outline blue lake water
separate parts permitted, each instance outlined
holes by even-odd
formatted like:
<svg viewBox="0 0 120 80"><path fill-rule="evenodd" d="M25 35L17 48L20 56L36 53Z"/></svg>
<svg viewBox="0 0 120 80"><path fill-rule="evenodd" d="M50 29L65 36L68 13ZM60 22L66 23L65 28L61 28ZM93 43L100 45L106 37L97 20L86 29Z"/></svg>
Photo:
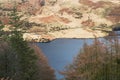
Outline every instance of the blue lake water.
<svg viewBox="0 0 120 80"><path fill-rule="evenodd" d="M77 56L77 55L85 42L89 44L93 43L94 39L57 39L55 40L51 41L53 42L45 43L38 43L38 45L42 50L45 55L48 59L48 61L50 65L55 71L55 73L57 80L59 80L64 77L63 75L59 74L59 71L63 71L67 65L71 64L75 56ZM99 38L100 41L104 42L105 39L103 38ZM118 37L119 39L120 41L120 37ZM111 36L110 38L112 38Z"/></svg>
<svg viewBox="0 0 120 80"><path fill-rule="evenodd" d="M86 42L89 44L93 42L93 39L86 39L88 40L82 39L57 39L53 41L48 43L38 43L38 45L42 50L45 55L48 59L48 61L50 65L55 71L56 76L57 80L61 79L62 78L64 77L58 73L60 72L58 71L63 71L65 67L66 66L71 63L72 63L73 60L75 56L79 53L80 49L81 47L82 49L83 44Z"/></svg>
<svg viewBox="0 0 120 80"><path fill-rule="evenodd" d="M55 74L57 79L58 80L62 79L64 76L60 74L59 75L59 71L63 71L67 65L71 64L75 56L77 56L77 55L85 42L89 44L93 43L94 39L58 39L54 40L52 42L46 43L38 43L39 48L40 47L42 51L48 59L48 61L51 67L55 70ZM100 41L104 43L107 38L106 39L104 38L99 38ZM112 36L107 37L110 39L110 38L113 39L114 37ZM118 36L118 37L120 41L120 36Z"/></svg>

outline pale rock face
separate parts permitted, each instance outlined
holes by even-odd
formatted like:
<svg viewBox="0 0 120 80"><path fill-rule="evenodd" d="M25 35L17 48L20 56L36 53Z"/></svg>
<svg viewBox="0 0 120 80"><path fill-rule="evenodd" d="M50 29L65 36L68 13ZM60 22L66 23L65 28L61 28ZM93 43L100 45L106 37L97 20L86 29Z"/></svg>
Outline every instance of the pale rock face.
<svg viewBox="0 0 120 80"><path fill-rule="evenodd" d="M23 39L28 41L32 41L39 42L41 38L41 35L38 35L34 33L24 33L23 35Z"/></svg>

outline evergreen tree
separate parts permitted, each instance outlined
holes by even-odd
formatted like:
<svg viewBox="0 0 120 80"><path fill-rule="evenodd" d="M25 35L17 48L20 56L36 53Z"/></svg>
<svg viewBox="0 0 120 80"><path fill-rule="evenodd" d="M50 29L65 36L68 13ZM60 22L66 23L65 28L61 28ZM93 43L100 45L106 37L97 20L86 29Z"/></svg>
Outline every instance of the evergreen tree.
<svg viewBox="0 0 120 80"><path fill-rule="evenodd" d="M4 70L2 74L2 70L1 69L1 74L3 75L0 75L2 78L2 76L6 78L9 77L13 79L14 80L37 80L38 70L36 69L38 69L37 65L36 61L37 63L37 56L35 55L33 50L29 48L27 42L23 40L22 36L22 32L18 30L20 29L23 22L20 20L21 16L19 16L17 12L16 7L14 7L12 12L11 13L9 17L10 17L10 23L11 27L13 27L15 28L12 28L12 32L9 33L7 37L8 40L7 40L9 43L11 47L11 50L13 50L12 53L13 51L12 55L16 56L13 58L14 57L10 57L15 60L14 63L15 66L11 66L15 69L7 69L11 67L8 65L13 65L9 63L12 63L8 60L8 56L9 57L11 56L7 54L10 52L6 52L4 49L1 55L1 60L3 56L3 58L4 62L5 60L4 65L0 64L2 65L4 69L3 70ZM4 28L4 24L3 26L1 22L1 29ZM11 74L10 71L13 71L13 74ZM2 36L6 34L1 34L1 36ZM19 70L18 68L19 66ZM8 74L10 73L10 75Z"/></svg>
<svg viewBox="0 0 120 80"><path fill-rule="evenodd" d="M16 76L18 78L15 80L19 80L19 77L15 75L18 74L19 68L20 66L18 64L18 60L20 60L16 57L15 53L10 47L7 42L1 40L0 43L0 79L3 78L8 79L6 78L11 79Z"/></svg>
<svg viewBox="0 0 120 80"><path fill-rule="evenodd" d="M27 42L22 38L23 34L22 30L20 30L24 21L23 21L19 19L23 16L20 16L17 12L16 7L14 7L13 10L9 16L10 20L11 29L11 33L10 31L7 35L4 35L7 33L1 30L1 29L5 27L4 26L1 22L1 28L0 31L4 33L1 33L2 40L3 40L3 36L6 36L5 40L1 43L0 44L2 44L4 42L8 45L3 44L2 48L0 50L0 78L4 78L6 79L8 78L14 80L55 80L54 71L47 65L49 64L43 63L45 62L39 63L41 59L37 56L40 54L35 54L34 50L30 48L28 42ZM44 74L42 74L43 72ZM42 76L44 75L44 77Z"/></svg>
<svg viewBox="0 0 120 80"><path fill-rule="evenodd" d="M37 67L36 60L37 62L37 56L35 55L33 50L28 47L28 45L26 41L24 41L19 32L15 31L17 32L14 32L15 34L11 36L10 40L11 46L14 50L16 53L16 57L17 55L20 60L19 62L20 66L21 79L24 80L38 80L36 79L37 77L35 76L39 75L36 73L38 72Z"/></svg>
<svg viewBox="0 0 120 80"><path fill-rule="evenodd" d="M13 9L13 11L10 16L10 20L11 18L10 23L13 28L14 26L14 28L10 37L9 36L9 41L11 42L9 42L12 48L16 53L16 55L19 59L20 73L19 75L20 79L18 80L39 80L37 79L38 73L38 68L36 63L37 61L37 56L35 55L33 50L28 46L27 42L23 40L22 36L22 32L17 29L21 28L21 26L23 22L20 20L21 16L18 16L18 14L15 6ZM15 80L17 79L12 78Z"/></svg>

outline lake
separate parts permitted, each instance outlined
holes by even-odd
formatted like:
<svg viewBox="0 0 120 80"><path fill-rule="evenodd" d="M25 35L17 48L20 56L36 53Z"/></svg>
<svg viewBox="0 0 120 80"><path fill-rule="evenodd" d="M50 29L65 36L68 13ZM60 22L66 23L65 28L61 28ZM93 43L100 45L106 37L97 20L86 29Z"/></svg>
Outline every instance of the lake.
<svg viewBox="0 0 120 80"><path fill-rule="evenodd" d="M56 76L57 80L61 79L62 78L64 77L60 74L59 75L59 71L63 71L65 67L66 66L71 63L72 63L72 62L74 58L79 52L85 42L88 42L86 43L91 44L93 41L93 39L86 39L88 40L82 39L58 39L54 40L52 42L46 43L38 43L39 48L40 47L42 51L48 59L48 61L50 65L55 71Z"/></svg>
<svg viewBox="0 0 120 80"><path fill-rule="evenodd" d="M48 61L50 65L55 71L55 73L57 80L59 80L64 77L63 75L59 74L59 71L63 71L67 65L71 64L74 59L75 55L76 57L77 55L85 42L89 44L90 44L95 40L93 39L65 39L61 38L63 39L57 39L52 41L48 43L38 43L38 45L41 49L42 51L48 59ZM105 39L103 38L99 38L100 41L104 42ZM120 40L120 37L118 37L119 38ZM112 38L111 36L110 38Z"/></svg>

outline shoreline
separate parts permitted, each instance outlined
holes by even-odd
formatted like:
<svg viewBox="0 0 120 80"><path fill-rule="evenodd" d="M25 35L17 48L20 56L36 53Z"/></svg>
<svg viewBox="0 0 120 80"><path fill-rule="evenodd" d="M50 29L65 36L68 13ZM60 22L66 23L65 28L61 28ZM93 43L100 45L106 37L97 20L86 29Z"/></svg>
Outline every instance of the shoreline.
<svg viewBox="0 0 120 80"><path fill-rule="evenodd" d="M34 37L34 38L31 37L31 38L23 38L25 40L29 42L43 42L43 43L48 43L57 39L62 39L63 37L64 39L95 39L95 38L102 38L102 37L106 37L107 35L99 35L99 36L97 35L96 37L94 34L93 36L87 36L87 37L84 37L79 35L79 36L76 35L75 37L73 36L72 37L69 37L69 36L62 36L60 37L60 36L59 37L52 37L52 36L49 36L49 37L43 37L41 35L37 35L37 36L41 36L41 37ZM36 36L35 34L34 36ZM47 34L46 36L48 36ZM32 35L33 36L33 35Z"/></svg>
<svg viewBox="0 0 120 80"><path fill-rule="evenodd" d="M78 28L74 29L69 29L57 31L44 33L38 33L40 32L34 33L36 32L30 33L24 33L23 35L23 39L29 42L49 42L55 39L61 38L65 38L78 39L82 39L97 38L104 37L108 35L108 34L109 33L98 30L89 30L91 29L86 30L82 28Z"/></svg>

